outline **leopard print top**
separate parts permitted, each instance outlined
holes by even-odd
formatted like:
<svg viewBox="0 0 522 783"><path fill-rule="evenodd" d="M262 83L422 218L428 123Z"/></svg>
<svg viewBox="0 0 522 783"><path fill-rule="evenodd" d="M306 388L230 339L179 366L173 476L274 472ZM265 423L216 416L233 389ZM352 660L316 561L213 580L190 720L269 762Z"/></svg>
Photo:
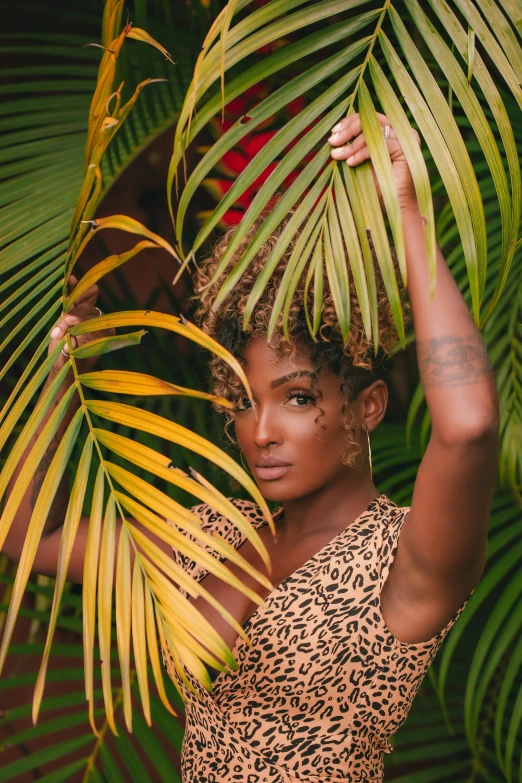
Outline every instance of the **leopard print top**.
<svg viewBox="0 0 522 783"><path fill-rule="evenodd" d="M444 638L461 613L472 592L443 629L427 642L401 643L386 626L380 608L380 594L396 552L400 530L410 508L400 508L381 493L360 516L277 587L243 625L252 642L252 649L239 636L232 651L239 668L217 673L211 694L186 672L196 695L180 680L167 649L162 652L167 671L182 692L186 707L186 725L181 758L184 783L318 783L383 781L383 754L393 750L389 740L406 718L415 695ZM205 504L191 509L201 518L204 531L216 531L237 549L245 539L239 530ZM258 507L248 500L233 500L256 529L267 523ZM176 561L198 582L208 573L204 568L175 552Z"/></svg>

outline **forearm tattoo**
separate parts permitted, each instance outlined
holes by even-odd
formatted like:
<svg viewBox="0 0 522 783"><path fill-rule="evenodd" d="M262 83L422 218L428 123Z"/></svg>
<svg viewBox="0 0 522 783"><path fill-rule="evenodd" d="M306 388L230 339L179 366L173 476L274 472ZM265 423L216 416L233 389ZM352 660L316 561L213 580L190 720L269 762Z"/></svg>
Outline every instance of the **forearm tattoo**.
<svg viewBox="0 0 522 783"><path fill-rule="evenodd" d="M492 368L483 342L479 333L475 332L465 337L447 335L429 340L417 342L417 354L421 378L424 389L445 386L460 386L479 382L484 380L486 376L492 376Z"/></svg>

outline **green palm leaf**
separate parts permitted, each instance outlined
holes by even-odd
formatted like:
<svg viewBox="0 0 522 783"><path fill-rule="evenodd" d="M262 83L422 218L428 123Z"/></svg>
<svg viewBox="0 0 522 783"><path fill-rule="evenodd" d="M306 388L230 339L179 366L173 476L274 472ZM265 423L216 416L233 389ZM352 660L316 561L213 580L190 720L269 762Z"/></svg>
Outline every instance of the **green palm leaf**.
<svg viewBox="0 0 522 783"><path fill-rule="evenodd" d="M479 104L475 85L468 84L468 73L446 44L448 26L453 39L462 50L462 25L449 22L446 2L436 11L444 26L440 29L415 0L407 0L400 12L387 1L379 12L367 12L364 2L311 3L303 10L300 3L274 2L233 19L225 39L218 36L224 19L217 20L198 63L197 74L189 88L178 123L169 173L168 197L188 145L208 120L218 112L221 99L225 104L256 83L276 74L287 82L248 113L248 122L237 121L207 152L188 179L180 197L175 226L184 266L195 256L224 213L269 165L277 164L249 207L210 284L220 281L221 287L214 307L219 308L231 285L241 276L267 237L292 207L301 201L310 185L301 177L285 188L281 211L273 210L264 225L238 258L238 244L271 195L277 193L289 172L296 169L305 154L314 155L322 134L303 133L305 119L322 129L321 112L325 118L323 133L335 121L354 110L358 101L372 152L372 160L384 199L403 275L405 270L397 196L391 185L389 159L377 139L380 129L374 115L367 74L372 78L382 108L393 114L394 127L413 164L421 206L428 221L426 243L433 283L435 248L431 196L418 155L415 159L410 137L400 105L403 100L420 129L448 193L464 248L474 315L478 324L486 279L487 259L486 225L481 192L465 141L433 74L432 61L414 41L409 31L420 31L436 59L439 79L446 79L469 116L491 171L501 206L503 248L498 291L502 290L512 258L520 219L520 176L514 164L512 137L506 125L504 103L496 101L495 118L510 158L511 187L504 173L501 147ZM254 157L204 223L187 254L182 247L183 223L197 189L225 152L241 141L264 117L302 95L313 99L302 113L288 122ZM522 91L516 77L522 50L503 11L494 0L487 0L498 26L497 41L487 28L472 0L456 3L477 40L473 52L485 45L517 101L522 101ZM290 43L291 54L274 56L250 66L255 51L322 19L322 34L303 35L302 41ZM366 228L380 237L381 261L387 271L387 288L400 334L402 320L379 220L373 209L365 214ZM360 40L339 41L337 52L322 62L308 66L309 60L320 53L324 39L335 41L335 33L349 20L352 34ZM492 80L478 50L472 67L479 87L493 104ZM358 288L362 311L375 310L375 293ZM346 60L360 59L351 76L336 77ZM378 64L383 55L396 82L396 87L386 80ZM335 236L335 210L328 210L326 238ZM336 312L345 334L346 326L340 296L336 295ZM217 81L224 68L231 80L217 94ZM299 65L302 56L303 62L298 77L287 79L289 65ZM374 195L369 197L376 204L376 188L367 176L364 184ZM338 163L323 161L324 169L333 172ZM311 280L312 256L305 265L305 272ZM194 111L200 112L199 123L190 121ZM346 197L353 211L353 197L346 189ZM247 68L243 75L235 75L240 65ZM390 33L400 45L398 50L391 42ZM356 259L365 251L361 241ZM221 72L216 68L219 58L222 62ZM294 237L300 226L295 224Z"/></svg>

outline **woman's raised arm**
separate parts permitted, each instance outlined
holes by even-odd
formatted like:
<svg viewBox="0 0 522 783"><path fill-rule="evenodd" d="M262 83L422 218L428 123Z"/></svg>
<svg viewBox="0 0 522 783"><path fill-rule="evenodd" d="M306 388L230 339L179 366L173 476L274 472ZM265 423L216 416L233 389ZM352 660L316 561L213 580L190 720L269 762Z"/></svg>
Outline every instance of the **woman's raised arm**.
<svg viewBox="0 0 522 783"><path fill-rule="evenodd" d="M440 618L440 628L473 590L483 571L486 557L488 524L497 471L499 418L497 393L493 374L484 345L463 298L438 247L435 295L430 299L428 270L423 224L409 168L392 128L387 144L391 159L402 211L408 279L408 290L413 316L420 376L431 417L431 437L416 478L411 510L405 520L393 568L404 574L404 583L425 608L426 617ZM357 115L353 115L341 122L337 133L329 139L336 146L353 140L352 146L333 149L332 156L340 160L353 158L347 165L355 166L370 157ZM378 115L383 128L391 124L385 115Z"/></svg>

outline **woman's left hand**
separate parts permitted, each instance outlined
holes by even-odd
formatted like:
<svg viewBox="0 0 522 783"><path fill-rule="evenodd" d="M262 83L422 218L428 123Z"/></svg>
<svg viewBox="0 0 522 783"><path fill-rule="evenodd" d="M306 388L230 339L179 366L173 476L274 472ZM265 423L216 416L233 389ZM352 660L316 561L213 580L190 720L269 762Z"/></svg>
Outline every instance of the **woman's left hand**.
<svg viewBox="0 0 522 783"><path fill-rule="evenodd" d="M347 160L347 165L356 166L371 157L362 130L359 113L355 113L345 118L335 125L328 140L334 148L331 153L334 159L340 161ZM388 118L383 114L377 112L376 114L383 131L386 125L390 125L390 134L386 144L389 151L401 209L410 209L418 204L410 169L402 148ZM382 204L380 188L375 173L372 169L379 196ZM421 140L417 131L412 128L412 131L420 147Z"/></svg>

